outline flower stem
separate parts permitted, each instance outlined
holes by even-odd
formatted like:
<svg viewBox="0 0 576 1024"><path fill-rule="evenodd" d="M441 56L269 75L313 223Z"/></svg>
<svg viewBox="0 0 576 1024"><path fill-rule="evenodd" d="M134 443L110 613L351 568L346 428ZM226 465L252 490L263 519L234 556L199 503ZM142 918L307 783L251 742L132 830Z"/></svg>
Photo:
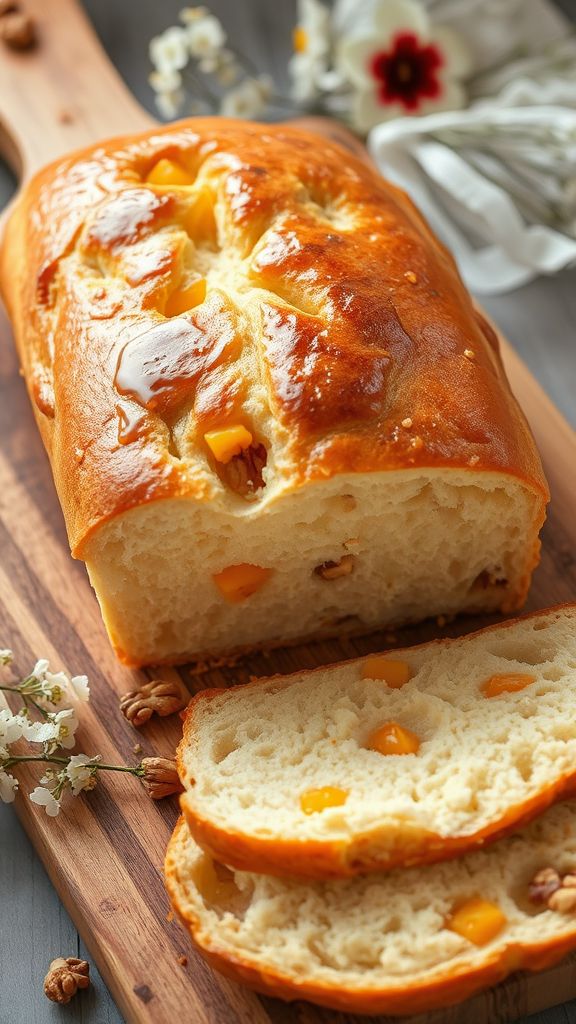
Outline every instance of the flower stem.
<svg viewBox="0 0 576 1024"><path fill-rule="evenodd" d="M37 755L14 755L7 761L3 767L10 767L17 763L36 762L51 763L63 765L67 765L70 761L70 757L60 757ZM97 770L104 770L130 773L140 777L144 775L144 769L141 764L132 767L119 765L111 765L97 762L88 766Z"/></svg>
<svg viewBox="0 0 576 1024"><path fill-rule="evenodd" d="M44 719L48 719L48 713L32 696L21 689L28 680L25 680L16 686L0 686L0 690L18 695L22 700L25 708L30 704Z"/></svg>

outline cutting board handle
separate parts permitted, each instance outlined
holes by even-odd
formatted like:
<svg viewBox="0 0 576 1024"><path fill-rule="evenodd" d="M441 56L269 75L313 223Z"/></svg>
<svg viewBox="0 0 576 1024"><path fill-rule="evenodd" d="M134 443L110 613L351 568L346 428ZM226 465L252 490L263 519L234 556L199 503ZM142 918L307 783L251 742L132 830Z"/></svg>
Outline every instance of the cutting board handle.
<svg viewBox="0 0 576 1024"><path fill-rule="evenodd" d="M105 54L89 21L75 0L22 0L22 7L34 20L37 33L37 46L25 51L12 50L0 44L0 153L5 157L22 181L42 166L66 152L115 134L137 131L152 126L154 120L135 100Z"/></svg>

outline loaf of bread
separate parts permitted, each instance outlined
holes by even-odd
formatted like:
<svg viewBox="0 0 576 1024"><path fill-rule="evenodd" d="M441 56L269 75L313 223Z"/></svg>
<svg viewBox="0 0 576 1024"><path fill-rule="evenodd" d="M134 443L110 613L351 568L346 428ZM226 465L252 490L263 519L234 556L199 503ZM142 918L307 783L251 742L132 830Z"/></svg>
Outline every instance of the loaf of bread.
<svg viewBox="0 0 576 1024"><path fill-rule="evenodd" d="M473 307L452 261L406 196L338 145L289 126L265 126L217 119L195 120L94 146L45 168L24 190L7 225L0 260L0 278L37 419L49 454L74 556L85 560L113 646L126 664L181 661L325 634L360 631L446 612L512 610L522 605L537 557L547 491L533 439L506 382L494 333Z"/></svg>
<svg viewBox="0 0 576 1024"><path fill-rule="evenodd" d="M533 818L553 802L576 791L576 605L569 605L498 625L456 640L445 640L284 677L275 677L227 690L201 691L190 704L179 750L183 813L196 840L226 864L251 871L325 878L442 860L489 842Z"/></svg>
<svg viewBox="0 0 576 1024"><path fill-rule="evenodd" d="M576 842L576 805L557 805L522 832L452 862L345 880L308 883L234 871L216 863L193 842L183 818L177 826L168 850L165 874L171 902L209 962L227 975L265 993L287 999L306 999L349 1012L411 1014L453 1004L521 969L540 970L551 965L576 946Z"/></svg>

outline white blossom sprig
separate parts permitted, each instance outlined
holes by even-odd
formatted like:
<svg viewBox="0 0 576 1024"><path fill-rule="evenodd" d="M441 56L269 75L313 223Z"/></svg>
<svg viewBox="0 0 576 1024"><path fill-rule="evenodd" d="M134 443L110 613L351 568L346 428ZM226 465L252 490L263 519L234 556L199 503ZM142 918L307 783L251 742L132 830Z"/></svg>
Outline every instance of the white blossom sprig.
<svg viewBox="0 0 576 1024"><path fill-rule="evenodd" d="M288 95L276 93L272 81L229 41L223 24L205 7L187 7L180 11L181 25L171 26L150 42L149 53L154 70L149 77L160 113L166 120L185 113L218 113L229 117L258 118L276 107L294 112L337 114L361 132L390 117L462 106L467 95L460 82L471 71L468 50L459 35L446 26L436 26L425 5L417 0L368 0L358 5L360 15L343 27L338 3L332 11L323 0L298 0L297 22L293 34L293 53L288 66L291 84Z"/></svg>
<svg viewBox="0 0 576 1024"><path fill-rule="evenodd" d="M141 779L154 800L178 791L180 787L174 763L160 758L145 758L135 766L105 764L98 753L92 756L82 753L60 756L58 750L71 750L75 745L79 721L75 708L67 707L52 711L49 706L56 707L62 703L67 693L81 702L89 701L90 691L86 675L69 677L63 672L51 673L47 659L40 659L28 676L18 682L0 683L0 689L22 702L17 714L8 708L0 709L0 801L13 803L20 784L12 770L22 763L37 763L49 766L40 780L40 784L29 795L30 800L40 806L53 818L59 813L64 795L68 792L74 797L95 787L99 771L124 772ZM17 753L10 748L22 741L41 746L41 753ZM0 648L0 666L10 666L13 660L12 650Z"/></svg>
<svg viewBox="0 0 576 1024"><path fill-rule="evenodd" d="M160 114L167 120L183 113L217 113L231 117L256 117L263 113L273 97L272 84L268 76L260 73L244 55L230 45L222 23L204 7L186 7L179 12L182 25L172 26L150 41L149 56L154 69L149 78ZM284 105L290 101L280 97L277 101Z"/></svg>

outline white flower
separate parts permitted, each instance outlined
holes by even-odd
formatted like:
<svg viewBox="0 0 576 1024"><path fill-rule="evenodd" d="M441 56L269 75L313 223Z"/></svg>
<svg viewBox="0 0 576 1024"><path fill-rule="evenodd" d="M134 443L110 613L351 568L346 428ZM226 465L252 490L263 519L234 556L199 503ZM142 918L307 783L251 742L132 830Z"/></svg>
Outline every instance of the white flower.
<svg viewBox="0 0 576 1024"><path fill-rule="evenodd" d="M51 673L49 670L49 662L45 659L39 659L29 676L30 682L26 682L25 691L30 691L39 695L51 702L55 704L59 703L68 684L68 678L64 672Z"/></svg>
<svg viewBox="0 0 576 1024"><path fill-rule="evenodd" d="M71 756L65 771L66 776L69 782L74 796L76 796L83 790L92 790L96 784L96 778L97 764L100 759L99 755L93 758L89 758L86 754L78 754Z"/></svg>
<svg viewBox="0 0 576 1024"><path fill-rule="evenodd" d="M21 715L13 715L7 708L0 711L0 748L6 748L11 744L17 742L24 734L29 721ZM4 759L0 754L0 760Z"/></svg>
<svg viewBox="0 0 576 1024"><path fill-rule="evenodd" d="M467 98L458 80L469 74L471 67L470 55L461 37L448 27L433 28L425 8L414 0L380 0L373 12L373 31L343 37L338 52L339 67L355 89L351 114L355 125L365 132L378 123L398 116L427 114L431 112L462 107Z"/></svg>
<svg viewBox="0 0 576 1024"><path fill-rule="evenodd" d="M197 7L188 7L181 9L179 15L180 19L184 24L188 24L196 20L206 17L209 13L208 9L202 5Z"/></svg>
<svg viewBox="0 0 576 1024"><path fill-rule="evenodd" d="M177 117L180 112L185 100L185 94L180 90L161 92L156 95L155 100L158 111L164 119L169 120Z"/></svg>
<svg viewBox="0 0 576 1024"><path fill-rule="evenodd" d="M40 806L44 806L47 814L52 817L57 816L60 810L60 802L53 794L50 789L43 787L36 787L30 794L30 800Z"/></svg>
<svg viewBox="0 0 576 1024"><path fill-rule="evenodd" d="M9 649L0 649L0 665L6 665L12 662L13 658L13 652Z"/></svg>
<svg viewBox="0 0 576 1024"><path fill-rule="evenodd" d="M18 788L18 780L2 769L0 769L0 800L5 803L10 803L14 801L17 788Z"/></svg>
<svg viewBox="0 0 576 1024"><path fill-rule="evenodd" d="M169 92L173 92L181 87L182 77L179 71L173 70L171 71L155 71L150 74L148 80L151 87L156 93Z"/></svg>
<svg viewBox="0 0 576 1024"><path fill-rule="evenodd" d="M81 702L88 702L90 698L90 688L88 684L88 679L86 675L78 675L80 676L75 676L70 679L70 684L76 698Z"/></svg>
<svg viewBox="0 0 576 1024"><path fill-rule="evenodd" d="M226 44L226 34L220 21L212 15L208 14L188 22L185 30L190 54L196 58L205 58L215 55Z"/></svg>
<svg viewBox="0 0 576 1024"><path fill-rule="evenodd" d="M294 54L289 63L289 70L292 81L291 95L299 102L306 102L317 96L321 80L327 69L330 44L330 15L328 9L318 0L298 0L298 21L293 33Z"/></svg>
<svg viewBox="0 0 576 1024"><path fill-rule="evenodd" d="M47 659L39 659L36 663L30 675L39 682L43 681L45 677L49 667L49 663Z"/></svg>
<svg viewBox="0 0 576 1024"><path fill-rule="evenodd" d="M56 713L50 713L45 721L39 722L27 722L24 733L26 739L31 742L43 744L45 753L52 754L59 746L70 750L75 744L75 733L79 724L74 709L64 709Z"/></svg>
<svg viewBox="0 0 576 1024"><path fill-rule="evenodd" d="M168 29L159 36L152 39L149 45L150 60L157 70L163 73L178 71L185 67L188 62L188 39L186 29L175 26Z"/></svg>
<svg viewBox="0 0 576 1024"><path fill-rule="evenodd" d="M262 113L265 108L265 102L263 82L252 78L246 78L243 82L223 96L220 108L220 114L227 117L238 118L253 118Z"/></svg>
<svg viewBox="0 0 576 1024"><path fill-rule="evenodd" d="M234 55L230 50L223 48L218 52L202 58L198 61L198 69L204 74L214 74L221 85L228 87L236 82L242 70Z"/></svg>

